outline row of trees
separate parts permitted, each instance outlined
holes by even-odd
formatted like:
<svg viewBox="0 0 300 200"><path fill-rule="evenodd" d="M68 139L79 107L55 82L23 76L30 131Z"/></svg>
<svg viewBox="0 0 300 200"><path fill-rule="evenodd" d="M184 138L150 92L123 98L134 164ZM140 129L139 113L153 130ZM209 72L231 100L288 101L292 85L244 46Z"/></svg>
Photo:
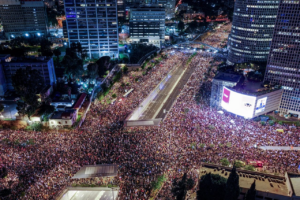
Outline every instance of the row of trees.
<svg viewBox="0 0 300 200"><path fill-rule="evenodd" d="M228 179L225 178L217 174L213 174L209 173L202 176L199 182L199 189L197 192L197 200L237 200L239 196L240 192L239 183L239 177L236 171L236 167L233 167ZM176 199L177 200L184 200L186 196L187 191L193 188L194 184L194 180L187 177L186 172L180 180L175 179L173 182L172 192ZM255 184L255 180L246 194L246 200L255 200L256 193Z"/></svg>

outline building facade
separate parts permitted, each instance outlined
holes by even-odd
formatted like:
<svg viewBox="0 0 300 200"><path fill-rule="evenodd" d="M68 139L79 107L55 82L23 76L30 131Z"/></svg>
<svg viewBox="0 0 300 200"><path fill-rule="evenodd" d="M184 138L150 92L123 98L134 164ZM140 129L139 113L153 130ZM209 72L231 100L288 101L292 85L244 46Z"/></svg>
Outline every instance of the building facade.
<svg viewBox="0 0 300 200"><path fill-rule="evenodd" d="M69 0L65 0L65 4L66 22L69 40L69 44L80 42L82 46L87 51L89 58L98 58L104 56L108 56L117 58L119 57L118 42L118 27L117 8L117 4L116 0L85 0L81 1Z"/></svg>
<svg viewBox="0 0 300 200"><path fill-rule="evenodd" d="M300 17L299 13L300 7L299 1L288 0L281 0L280 2L271 48L267 64L267 68L265 76L265 81L269 81L275 84L280 84L284 90L279 109L280 112L286 114L292 114L300 116L300 47Z"/></svg>
<svg viewBox="0 0 300 200"><path fill-rule="evenodd" d="M135 7L131 8L130 17L130 38L131 42L140 42L150 44L152 44L160 48L161 47L161 43L164 42L165 38L165 11L164 7L154 6L142 6L140 7Z"/></svg>
<svg viewBox="0 0 300 200"><path fill-rule="evenodd" d="M34 69L39 71L41 76L43 77L46 85L55 85L56 83L56 78L53 60L52 58L38 57L40 58L12 58L11 60L3 61L1 62L0 67L0 77L4 77L4 80L1 80L1 84L4 85L0 88L4 88L6 89L2 91L1 89L2 95L0 92L0 96L3 96L6 91L9 90L14 90L12 83L12 77L16 72L18 69L22 68L31 67L31 69Z"/></svg>
<svg viewBox="0 0 300 200"><path fill-rule="evenodd" d="M47 34L47 18L45 6L43 1L39 0L32 1L26 0L21 1L17 0L0 0L0 15L5 35L8 38L14 38L18 36L30 37L35 36L39 37Z"/></svg>
<svg viewBox="0 0 300 200"><path fill-rule="evenodd" d="M266 62L268 57L269 52L278 9L279 0L270 1L270 0L261 1L257 0L250 0L246 1L242 0L236 0L234 8L233 19L231 33L228 40L228 64L242 63L249 62Z"/></svg>
<svg viewBox="0 0 300 200"><path fill-rule="evenodd" d="M165 17L168 19L170 19L174 17L175 17L175 6L176 0L157 0L157 4L162 6L165 7L165 11L166 11Z"/></svg>

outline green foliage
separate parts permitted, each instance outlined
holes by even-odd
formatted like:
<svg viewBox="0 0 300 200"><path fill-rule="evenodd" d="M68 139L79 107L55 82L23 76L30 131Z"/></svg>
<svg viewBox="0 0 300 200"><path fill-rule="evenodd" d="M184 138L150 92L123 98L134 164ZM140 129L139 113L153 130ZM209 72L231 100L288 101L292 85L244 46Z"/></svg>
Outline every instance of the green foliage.
<svg viewBox="0 0 300 200"><path fill-rule="evenodd" d="M189 58L187 62L188 65L190 63L194 56L196 56L197 53L196 52L192 54Z"/></svg>
<svg viewBox="0 0 300 200"><path fill-rule="evenodd" d="M116 98L118 96L116 94L112 94L112 98Z"/></svg>
<svg viewBox="0 0 300 200"><path fill-rule="evenodd" d="M236 168L240 168L244 166L244 163L241 161L240 160L236 160L234 163L234 165Z"/></svg>
<svg viewBox="0 0 300 200"><path fill-rule="evenodd" d="M201 143L199 145L200 148L204 148L205 146L205 144Z"/></svg>
<svg viewBox="0 0 300 200"><path fill-rule="evenodd" d="M43 125L40 123L37 122L33 123L25 128L27 129L25 130L34 131L41 131L43 129Z"/></svg>
<svg viewBox="0 0 300 200"><path fill-rule="evenodd" d="M255 171L255 167L251 165L246 165L244 168L247 170L251 171Z"/></svg>
<svg viewBox="0 0 300 200"><path fill-rule="evenodd" d="M43 88L44 86L44 79L40 74L40 72L36 70L32 70L31 67L26 67L25 69L21 68L17 70L15 74L12 77L12 82L14 89L19 96L21 97L21 101L17 101L17 109L20 115L24 115L27 114L29 118L34 112L38 105L39 105L37 95Z"/></svg>
<svg viewBox="0 0 300 200"><path fill-rule="evenodd" d="M131 44L130 53L130 62L133 63L138 63L139 60L144 56L154 50L157 50L157 47L153 45L148 45L140 43L136 44Z"/></svg>
<svg viewBox="0 0 300 200"><path fill-rule="evenodd" d="M194 149L196 148L196 143L194 142L192 143L191 144L191 148Z"/></svg>
<svg viewBox="0 0 300 200"><path fill-rule="evenodd" d="M208 145L212 148L214 147L214 144L212 144Z"/></svg>
<svg viewBox="0 0 300 200"><path fill-rule="evenodd" d="M260 121L261 125L265 126L266 124L266 122L262 121L261 122Z"/></svg>
<svg viewBox="0 0 300 200"><path fill-rule="evenodd" d="M283 121L278 121L278 124L283 125Z"/></svg>
<svg viewBox="0 0 300 200"><path fill-rule="evenodd" d="M119 81L120 80L122 76L122 72L121 71L119 72L113 77L113 81L114 83Z"/></svg>
<svg viewBox="0 0 300 200"><path fill-rule="evenodd" d="M222 200L224 199L226 183L227 179L217 174L212 174L211 173L201 176L199 185L199 189L197 192L197 200Z"/></svg>
<svg viewBox="0 0 300 200"><path fill-rule="evenodd" d="M237 168L233 167L231 172L228 178L226 183L225 196L224 200L237 200L240 192L239 183L239 177L236 171L236 169Z"/></svg>
<svg viewBox="0 0 300 200"><path fill-rule="evenodd" d="M125 66L123 68L123 72L125 75L128 71L128 68L129 67Z"/></svg>
<svg viewBox="0 0 300 200"><path fill-rule="evenodd" d="M220 161L221 165L224 166L229 166L230 163L227 158L222 158Z"/></svg>
<svg viewBox="0 0 300 200"><path fill-rule="evenodd" d="M145 70L142 74L143 76L147 75L147 72Z"/></svg>
<svg viewBox="0 0 300 200"><path fill-rule="evenodd" d="M226 145L228 148L232 147L232 144L229 142L227 142Z"/></svg>
<svg viewBox="0 0 300 200"><path fill-rule="evenodd" d="M157 190L161 188L163 183L167 180L165 176L166 175L161 175L159 176L158 176L157 180L152 182L151 181L151 186L153 190Z"/></svg>
<svg viewBox="0 0 300 200"><path fill-rule="evenodd" d="M138 82L139 80L139 78L135 78L135 81Z"/></svg>
<svg viewBox="0 0 300 200"><path fill-rule="evenodd" d="M268 121L269 125L273 126L274 125L274 121L272 120L270 120Z"/></svg>

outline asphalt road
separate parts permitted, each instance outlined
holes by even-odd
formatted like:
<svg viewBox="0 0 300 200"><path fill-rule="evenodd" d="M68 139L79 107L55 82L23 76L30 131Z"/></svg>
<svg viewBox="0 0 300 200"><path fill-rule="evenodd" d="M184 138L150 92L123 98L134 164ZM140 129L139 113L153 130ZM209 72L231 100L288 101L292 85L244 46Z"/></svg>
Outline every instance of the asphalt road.
<svg viewBox="0 0 300 200"><path fill-rule="evenodd" d="M174 102L183 88L186 83L193 72L195 68L195 67L186 68L186 67L181 65L176 69L174 71L162 90L160 90L155 99L149 104L147 109L143 112L140 118L141 119L147 119L164 118L169 110L170 110ZM165 110L166 112L163 111Z"/></svg>

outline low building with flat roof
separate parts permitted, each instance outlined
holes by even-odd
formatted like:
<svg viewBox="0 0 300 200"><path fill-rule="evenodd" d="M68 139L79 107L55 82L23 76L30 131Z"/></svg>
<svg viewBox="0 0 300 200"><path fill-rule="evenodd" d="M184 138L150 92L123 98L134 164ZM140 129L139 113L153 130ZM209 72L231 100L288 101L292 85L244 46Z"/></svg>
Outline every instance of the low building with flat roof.
<svg viewBox="0 0 300 200"><path fill-rule="evenodd" d="M57 111L52 114L49 120L49 127L52 128L65 128L72 127L72 125L76 122L77 118L77 110L73 109L67 109L69 110L61 111Z"/></svg>
<svg viewBox="0 0 300 200"><path fill-rule="evenodd" d="M285 173L285 176L280 176L263 173L255 171L250 171L237 168L237 173L239 176L240 195L238 199L243 200L247 192L250 188L252 183L255 181L256 187L256 200L260 199L269 200L296 200L300 199L298 192L299 185L296 184L300 183L299 178L300 177L296 177L299 179L290 181L292 179L288 173ZM228 178L230 173L231 173L232 167L227 167L211 164L205 163L201 169L200 173L200 177L208 173L217 174L225 178Z"/></svg>

